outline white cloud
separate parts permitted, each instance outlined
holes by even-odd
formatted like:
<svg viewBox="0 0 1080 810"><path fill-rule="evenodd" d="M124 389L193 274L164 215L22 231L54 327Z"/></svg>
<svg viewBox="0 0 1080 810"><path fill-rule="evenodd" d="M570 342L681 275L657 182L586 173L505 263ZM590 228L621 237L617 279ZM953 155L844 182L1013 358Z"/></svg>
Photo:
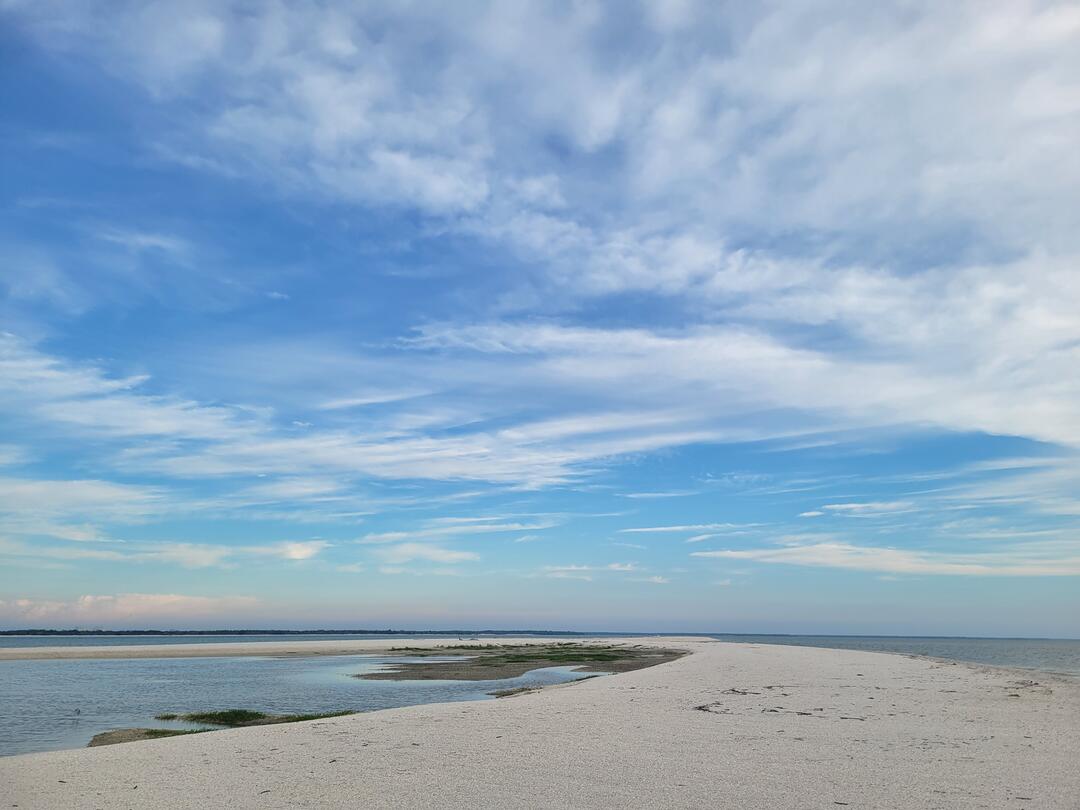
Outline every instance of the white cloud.
<svg viewBox="0 0 1080 810"><path fill-rule="evenodd" d="M448 525L440 525L440 521L431 521L427 527L414 530L371 533L365 535L354 542L361 544L372 544L391 543L409 539L424 539L434 537L449 537L468 536L480 534L493 534L540 530L554 527L555 522L521 523L517 522L501 523L495 522L489 523L481 518L468 520L462 519L452 519Z"/></svg>
<svg viewBox="0 0 1080 810"><path fill-rule="evenodd" d="M388 390L386 391L374 391L359 395L337 398L325 401L318 406L321 410L340 410L365 407L372 405L382 405L404 401L427 395L434 392L421 390L410 390L400 391Z"/></svg>
<svg viewBox="0 0 1080 810"><path fill-rule="evenodd" d="M143 517L157 509L162 497L159 491L147 486L129 485L100 480L60 480L13 478L0 478L0 508L14 512L48 515L93 514L115 519L129 519Z"/></svg>
<svg viewBox="0 0 1080 810"><path fill-rule="evenodd" d="M634 543L629 543L617 541L612 541L609 545L615 546L635 549L640 550L645 550L647 547L643 545Z"/></svg>
<svg viewBox="0 0 1080 810"><path fill-rule="evenodd" d="M126 230L114 228L105 228L99 230L94 234L98 239L119 245L133 252L139 252L149 250L154 250L169 254L183 255L191 249L186 241L174 236L163 234Z"/></svg>
<svg viewBox="0 0 1080 810"><path fill-rule="evenodd" d="M622 493L621 497L633 499L661 499L690 496L699 494L698 490L671 490L669 491L642 492Z"/></svg>
<svg viewBox="0 0 1080 810"><path fill-rule="evenodd" d="M1080 174L1073 147L1080 109L1071 90L1080 71L1073 42L1077 15L1065 6L945 6L927 3L693 9L685 17L603 5L566 12L535 6L509 13L496 3L461 9L205 6L194 12L164 2L130 16L42 3L17 6L24 28L52 49L77 51L148 93L155 103L183 105L191 127L162 135L172 152L304 195L421 212L443 229L493 241L537 268L507 300L560 300L571 309L581 297L638 289L674 298L696 328L676 332L495 326L423 335L422 345L532 354L540 371L571 390L594 385L623 392L618 406L573 418L582 429L625 412L652 413L617 439L570 447L567 419L459 441L424 439L391 446L321 435L316 457L376 458L364 472L408 478L437 445L431 476L555 484L600 458L692 442L804 432L839 422L856 426L925 424L1014 435L1079 446L1076 315L1078 236L1073 201ZM234 414L181 400L142 402L131 399L83 408L49 406L55 419L143 435L235 431ZM262 441L172 461L172 472L244 471L312 448ZM657 414L641 402L660 390L671 400L702 403L689 414ZM630 35L617 60L601 43L615 16ZM841 337L809 348L790 337L819 329ZM734 416L793 408L783 425ZM537 449L531 439L551 428L564 441ZM737 328L710 327L716 317Z"/></svg>
<svg viewBox="0 0 1080 810"><path fill-rule="evenodd" d="M963 470L964 479L942 490L940 495L947 504L973 504L993 508L1008 507L1022 504L1034 511L1052 515L1072 517L1080 515L1080 457L1073 452L1039 460L1042 463L1005 459L999 467L989 463Z"/></svg>
<svg viewBox="0 0 1080 810"><path fill-rule="evenodd" d="M162 543L141 551L131 552L120 552L122 559L138 562L175 564L188 568L202 568L222 565L232 556L233 550L229 547L190 543Z"/></svg>
<svg viewBox="0 0 1080 810"><path fill-rule="evenodd" d="M583 581L593 581L594 574L609 572L623 574L637 572L641 570L640 566L634 563L627 563L617 562L601 566L581 565L552 565L544 566L541 570L542 575L549 578L564 579L575 579ZM631 581L653 581L658 578L639 578Z"/></svg>
<svg viewBox="0 0 1080 810"><path fill-rule="evenodd" d="M872 516L908 512L915 510L914 504L909 501L893 501L891 502L859 502L828 504L821 507L825 511L856 516ZM814 516L804 512L803 516Z"/></svg>
<svg viewBox="0 0 1080 810"><path fill-rule="evenodd" d="M442 563L453 563L479 560L479 555L473 552L448 549L438 546L412 542L406 542L377 549L373 552L378 558L391 565L397 565L414 561L420 561Z"/></svg>
<svg viewBox="0 0 1080 810"><path fill-rule="evenodd" d="M846 351L827 352L795 346L760 329L700 326L666 334L642 329L603 330L579 327L504 323L452 328L425 327L422 346L482 356L509 368L531 368L533 377L598 398L613 390L631 396L639 409L674 400L692 404L680 410L657 409L638 427L671 444L695 432L722 441L774 438L834 430L930 424L949 429L1018 435L1080 447L1080 421L1073 403L1080 398L1080 387L1065 370L1076 361L1072 340L1080 336L1080 317L1064 311L1059 303L1080 293L1064 270L1032 265L998 270L1004 278L1058 278L1063 285L1004 314L998 300L985 312L961 314L970 303L960 293L983 280L941 279L953 292L903 290L898 293L912 320L896 319L894 335L858 334L852 338L894 358L875 362ZM853 314L880 332L892 315L876 313L900 305L891 295L873 303L874 315L865 315L866 295L849 294ZM943 322L934 334L915 335L923 295L937 300ZM1002 363L1024 369L1010 376L993 373ZM883 279L870 287L911 284ZM986 339L970 340L981 328L987 330ZM1053 310L1048 322L1035 313ZM941 298L956 295L955 308ZM1020 319L1014 331L1005 318ZM930 329L923 316L919 331ZM979 323L957 324L968 317Z"/></svg>
<svg viewBox="0 0 1080 810"><path fill-rule="evenodd" d="M332 498L341 494L346 487L343 481L325 477L284 477L279 479L249 486L240 493L242 498L258 501L287 501Z"/></svg>
<svg viewBox="0 0 1080 810"><path fill-rule="evenodd" d="M53 47L84 48L130 82L145 85L162 104L199 96L201 114L175 139L204 164L269 179L288 188L377 204L402 204L439 215L462 214L474 230L551 260L561 281L591 289L708 287L717 266L754 255L727 247L714 231L812 232L838 240L903 233L908 244L960 226L1003 240L1074 247L1067 210L1078 171L1068 157L1078 106L1068 101L1078 61L1070 48L1075 16L1060 7L948 8L928 2L909 5L695 9L690 26L660 24L654 13L600 6L567 14L536 5L509 15L495 3L459 10L269 7L245 14L226 4L205 11L198 26L172 26L165 37L158 16L178 18L166 3L151 13L120 16L112 27L93 25L103 11L65 9L63 28L51 23L60 11L46 2L21 8L25 23ZM597 44L615 15L631 35L618 61ZM567 175L543 147L554 138L564 145L588 183ZM624 219L602 228L585 213L620 201ZM597 150L618 145L618 158L591 162ZM433 47L415 48L418 29Z"/></svg>
<svg viewBox="0 0 1080 810"><path fill-rule="evenodd" d="M0 333L0 406L25 417L32 416L65 430L77 430L94 435L122 437L167 437L173 439L220 440L250 435L253 421L251 410L205 405L176 397L154 396L137 393L138 387L147 381L147 376L113 378L97 367L72 364L40 352L10 334Z"/></svg>
<svg viewBox="0 0 1080 810"><path fill-rule="evenodd" d="M703 531L714 532L757 526L754 524L712 523L714 524L699 524L641 527L620 529L620 533L664 533L697 532Z"/></svg>
<svg viewBox="0 0 1080 810"><path fill-rule="evenodd" d="M706 558L717 558L900 574L924 574L970 576L1080 576L1080 548L1073 544L1061 546L1019 546L1006 550L964 553L957 553L865 546L839 541L804 542L773 549L694 551L691 556Z"/></svg>
<svg viewBox="0 0 1080 810"><path fill-rule="evenodd" d="M314 540L312 541L304 541L284 542L264 547L238 547L237 552L261 554L278 557L287 560L305 560L313 558L331 545L325 541Z"/></svg>
<svg viewBox="0 0 1080 810"><path fill-rule="evenodd" d="M0 527L12 534L50 537L78 542L98 541L105 538L98 524L140 522L164 513L168 505L163 493L156 488L96 480L55 480L0 477Z"/></svg>
<svg viewBox="0 0 1080 810"><path fill-rule="evenodd" d="M1014 436L1080 449L1080 242L1076 198L1080 14L1067 4L826 3L812 6L586 5L563 9L476 4L467 8L153 3L132 12L44 1L8 4L24 30L55 56L106 68L172 123L155 149L190 168L271 184L286 196L404 212L433 233L475 240L521 262L492 282L499 292L469 308L477 322L425 323L413 336L379 348L383 365L348 356L334 374L321 366L309 374L341 380L340 390L318 389L307 405L333 426L294 432L268 406L255 409L169 389L173 382L55 358L6 334L0 341L0 405L6 418L66 441L82 439L119 471L177 478L278 477L241 495L250 501L335 500L361 479L480 481L521 489L577 482L621 457L694 443L791 438L809 447L825 432L934 429ZM21 502L5 528L74 540L100 540L99 521L137 521L161 508L157 490L125 502L72 481L72 491ZM1020 475L952 484L939 503L1030 506L1054 515L1080 515L1076 457L1033 465ZM1026 564L1009 558L889 551L840 542L753 551L776 557L1001 571ZM30 257L2 279L16 301L53 301L70 312L90 306L87 292L67 290L51 261ZM586 299L644 292L680 326L590 326L586 313L607 305ZM105 230L98 236L129 252L187 253L189 245L153 229ZM832 503L800 517L901 515L914 509L912 501ZM534 531L545 526L461 530L434 525L368 535L363 541L388 544L486 531ZM729 523L631 528L622 532L687 532L692 543L746 529ZM167 553L192 565L223 558L210 547L178 543ZM278 351L242 368L271 367L279 389L309 390L285 382ZM318 553L309 542L267 555ZM609 43L615 15L622 35L617 51Z"/></svg>
<svg viewBox="0 0 1080 810"><path fill-rule="evenodd" d="M0 556L61 560L75 562L86 560L119 563L157 564L176 565L186 568L229 567L245 556L272 558L289 561L301 561L313 558L332 544L319 540L286 542L248 546L165 541L161 542L119 542L110 538L96 536L88 539L98 540L91 547L85 544L57 546L23 542L0 538Z"/></svg>
<svg viewBox="0 0 1080 810"><path fill-rule="evenodd" d="M421 478L494 481L534 487L569 480L597 459L692 441L712 434L698 429L670 428L663 414L592 414L587 417L542 421L496 431L457 431L452 435L430 436L424 431L441 426L406 417L403 428L367 433L336 429L312 429L300 434L272 423L269 411L136 393L145 377L113 379L96 367L79 367L42 354L9 336L0 341L0 377L6 384L6 396L0 395L0 407L52 429L93 439L108 438L124 446L113 462L132 473L151 471L177 477L211 477L272 474L294 479L303 474L325 477L344 473L392 478Z"/></svg>
<svg viewBox="0 0 1080 810"><path fill-rule="evenodd" d="M592 566L571 564L573 565L549 566L545 566L545 570L552 571L586 571L595 570Z"/></svg>
<svg viewBox="0 0 1080 810"><path fill-rule="evenodd" d="M590 570L586 568L569 567L565 568L554 568L547 570L544 576L553 579L562 579L589 582L593 581L593 577L584 571Z"/></svg>
<svg viewBox="0 0 1080 810"><path fill-rule="evenodd" d="M0 444L0 467L13 466L24 463L31 458L29 452L24 448L15 445L7 444Z"/></svg>
<svg viewBox="0 0 1080 810"><path fill-rule="evenodd" d="M35 599L0 600L0 622L12 627L43 626L97 627L122 625L128 627L145 627L149 625L174 622L181 626L190 626L191 622L203 620L217 621L226 616L237 622L241 617L253 615L260 603L256 598L244 596L225 596L217 597L168 594L124 593L113 595L85 595L70 601L58 601Z"/></svg>
<svg viewBox="0 0 1080 810"><path fill-rule="evenodd" d="M770 210L775 230L865 230L910 225L919 236L944 219L1053 242L1064 234L1061 217L1040 221L1035 213L1068 199L1076 177L1066 150L1077 105L1063 102L1077 63L1068 50L1076 21L1059 7L956 8L923 3L911 6L696 9L692 25L670 27L649 15L601 6L563 14L538 6L507 12L496 4L445 11L269 7L252 14L216 7L164 36L157 15L130 16L108 31L90 27L94 14L68 15L67 42L79 35L116 71L167 99L203 93L203 132L193 143L206 157L285 184L354 200L411 205L433 214L472 213L482 229L535 246L514 218L547 216L560 239L548 250L585 254L583 284L661 284L694 275L694 246L666 250L680 259L636 268L631 250L620 268L614 260L616 237L571 215L586 203L581 189L548 169L535 171L545 138L558 138L581 160L614 143L625 152L608 197L594 191L588 202L633 195L637 213L662 226L681 218L691 233L712 218L730 227ZM612 61L595 43L615 15L634 32L634 58ZM413 46L420 27L440 58L428 59ZM976 143L963 136L974 127L981 133ZM1037 132L1038 147L1022 145Z"/></svg>
<svg viewBox="0 0 1080 810"><path fill-rule="evenodd" d="M553 397L619 398L593 413L529 421L499 431L459 429L451 434L429 435L423 423L392 434L313 428L301 434L274 425L267 412L136 393L144 378L111 378L98 369L65 364L9 338L3 341L9 363L0 362L0 371L11 384L0 405L65 431L137 442L116 459L129 472L153 471L179 477L269 474L288 479L329 480L341 475L490 481L535 487L572 480L622 455L701 441L750 440L811 433L846 421L847 426L906 423L915 418L934 422L933 410L971 395L971 389L957 377L889 380L900 368L850 368L838 359L786 347L751 333L699 328L680 335L662 335L641 330L609 331L551 326L504 326L424 332L447 352L455 340L465 340L470 354L485 346L496 349L473 358L504 381L502 408L525 407L514 400L530 386L551 390ZM991 432L1042 433L1052 421L1040 418L1038 429L994 419L981 424ZM980 424L980 417L972 411L942 421L964 430ZM1061 415L1077 413L1065 407L1071 394L1061 386ZM1068 425L1058 422L1057 439L1067 440ZM967 390L954 396L943 393L959 382ZM808 410L795 417L789 407L794 401ZM688 404L672 409L672 398ZM771 413L786 413L773 424Z"/></svg>

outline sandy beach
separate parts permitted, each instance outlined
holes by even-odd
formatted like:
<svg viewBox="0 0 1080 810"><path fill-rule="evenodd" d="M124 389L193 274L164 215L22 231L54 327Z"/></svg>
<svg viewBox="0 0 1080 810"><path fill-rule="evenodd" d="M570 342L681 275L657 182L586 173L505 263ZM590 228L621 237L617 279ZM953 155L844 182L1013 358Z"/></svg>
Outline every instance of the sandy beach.
<svg viewBox="0 0 1080 810"><path fill-rule="evenodd" d="M106 747L11 757L0 760L5 806L24 808L544 807L917 808L1080 808L1080 684L1050 676L876 653L678 639L691 655L654 667L501 700L418 706L283 726L258 727ZM647 643L674 646L677 640L658 638ZM313 642L332 650L342 642Z"/></svg>

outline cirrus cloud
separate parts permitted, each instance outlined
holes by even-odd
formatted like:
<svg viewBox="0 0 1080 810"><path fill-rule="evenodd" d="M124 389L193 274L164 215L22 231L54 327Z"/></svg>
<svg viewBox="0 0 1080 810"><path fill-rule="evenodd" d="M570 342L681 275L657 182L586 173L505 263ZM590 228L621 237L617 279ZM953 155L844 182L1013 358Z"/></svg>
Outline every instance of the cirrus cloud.
<svg viewBox="0 0 1080 810"><path fill-rule="evenodd" d="M253 616L260 605L260 600L247 596L198 596L177 594L123 593L112 595L84 595L70 601L34 599L0 600L0 622L10 626L26 626L30 624L53 626L97 627L101 626L163 624L175 623L181 626L190 626L189 622L203 620L219 620L224 614L234 617Z"/></svg>

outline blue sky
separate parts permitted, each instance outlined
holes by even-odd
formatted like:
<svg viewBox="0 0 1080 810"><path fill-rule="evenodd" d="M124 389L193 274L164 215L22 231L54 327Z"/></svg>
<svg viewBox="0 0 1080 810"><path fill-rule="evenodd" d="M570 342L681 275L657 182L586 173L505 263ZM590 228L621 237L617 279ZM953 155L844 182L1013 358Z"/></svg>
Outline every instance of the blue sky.
<svg viewBox="0 0 1080 810"><path fill-rule="evenodd" d="M1080 635L1080 151L1080 11L1071 3L486 4L65 2L0 2L0 207L0 626L532 627L629 630Z"/></svg>

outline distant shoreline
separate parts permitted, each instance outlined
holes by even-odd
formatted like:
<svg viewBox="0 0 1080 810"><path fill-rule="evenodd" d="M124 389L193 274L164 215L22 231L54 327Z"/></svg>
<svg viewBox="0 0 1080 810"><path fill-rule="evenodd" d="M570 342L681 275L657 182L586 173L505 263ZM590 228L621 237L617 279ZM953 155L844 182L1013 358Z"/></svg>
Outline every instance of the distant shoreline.
<svg viewBox="0 0 1080 810"><path fill-rule="evenodd" d="M224 636L257 635L386 635L425 636L492 635L505 636L526 635L547 636L551 635L570 636L586 636L609 635L603 632L588 633L580 631L558 630L428 630L358 629L342 630L328 629L306 630L273 629L269 630L246 629L230 630L226 629L208 630L90 630L69 629L63 630L37 629L22 629L18 630L0 630L0 636L26 636L30 637L57 636L69 637L74 636ZM618 633L618 635L636 635L632 633Z"/></svg>

